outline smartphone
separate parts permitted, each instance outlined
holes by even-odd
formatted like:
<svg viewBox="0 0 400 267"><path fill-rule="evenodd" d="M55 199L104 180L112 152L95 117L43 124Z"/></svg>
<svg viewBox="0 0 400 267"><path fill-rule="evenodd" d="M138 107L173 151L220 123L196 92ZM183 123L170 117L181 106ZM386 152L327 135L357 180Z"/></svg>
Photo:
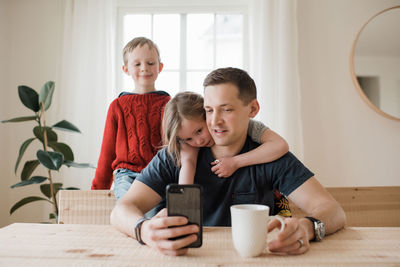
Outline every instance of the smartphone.
<svg viewBox="0 0 400 267"><path fill-rule="evenodd" d="M188 185L173 184L169 184L166 189L167 209L168 216L185 216L188 220L188 224L195 224L199 226L199 231L197 234L198 237L196 241L186 247L191 248L196 248L201 247L202 243L202 187L196 184ZM178 238L185 237L183 236Z"/></svg>

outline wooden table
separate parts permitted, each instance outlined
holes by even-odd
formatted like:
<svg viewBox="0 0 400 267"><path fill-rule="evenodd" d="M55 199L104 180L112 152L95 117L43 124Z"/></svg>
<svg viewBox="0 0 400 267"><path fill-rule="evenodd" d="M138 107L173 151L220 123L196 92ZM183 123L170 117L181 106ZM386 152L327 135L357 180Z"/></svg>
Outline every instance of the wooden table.
<svg viewBox="0 0 400 267"><path fill-rule="evenodd" d="M396 227L380 228L370 228L364 227L348 228L328 237L321 243L312 243L310 250L306 254L295 256L283 256L266 253L257 258L243 259L237 254L233 247L231 236L231 228L219 227L208 227L204 229L203 246L197 249L190 249L186 256L177 257L165 256L154 250L138 244L134 239L130 238L119 232L109 225L43 224L26 224L16 223L0 229L0 266L143 266L251 266L255 265L264 266L272 265L279 266L306 266L337 265L342 266L367 265L376 266L383 265L400 266L400 228Z"/></svg>

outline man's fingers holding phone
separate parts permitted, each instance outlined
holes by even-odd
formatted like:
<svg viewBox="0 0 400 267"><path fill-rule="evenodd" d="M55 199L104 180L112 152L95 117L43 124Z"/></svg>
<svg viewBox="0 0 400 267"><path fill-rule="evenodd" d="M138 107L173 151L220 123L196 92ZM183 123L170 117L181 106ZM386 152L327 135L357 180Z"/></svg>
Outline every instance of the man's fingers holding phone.
<svg viewBox="0 0 400 267"><path fill-rule="evenodd" d="M196 225L187 225L188 221L187 218L180 216L173 216L167 217L165 208L150 220L146 221L142 224L142 238L145 243L150 246L155 247L160 250L171 249L171 247L175 247L180 248L185 246L196 240L197 236L194 234L199 231L199 227ZM186 237L175 241L168 240L169 238L173 238L188 235L190 235Z"/></svg>
<svg viewBox="0 0 400 267"><path fill-rule="evenodd" d="M181 237L193 234L195 234L199 231L199 227L196 225L183 225L185 226L180 226L162 229L158 229L157 237L161 239L174 239L178 238L181 239ZM195 238L194 242L197 239Z"/></svg>
<svg viewBox="0 0 400 267"><path fill-rule="evenodd" d="M162 210L155 216L151 219L152 223L151 222L151 227L155 229L161 229L169 227L180 226L186 225L188 223L188 219L186 217L182 216L167 216L167 213L165 208Z"/></svg>
<svg viewBox="0 0 400 267"><path fill-rule="evenodd" d="M197 235L195 234L191 234L189 235L175 240L163 239L159 240L159 241L157 244L158 249L165 250L172 250L170 251L176 250L174 251L179 250L186 247L197 240Z"/></svg>

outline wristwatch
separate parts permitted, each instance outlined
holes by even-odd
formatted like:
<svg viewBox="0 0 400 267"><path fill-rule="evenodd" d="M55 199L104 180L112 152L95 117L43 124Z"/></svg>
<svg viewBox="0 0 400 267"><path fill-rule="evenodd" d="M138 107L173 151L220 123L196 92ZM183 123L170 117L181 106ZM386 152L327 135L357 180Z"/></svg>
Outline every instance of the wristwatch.
<svg viewBox="0 0 400 267"><path fill-rule="evenodd" d="M325 235L325 228L324 223L317 219L309 216L304 217L306 218L312 222L314 227L314 239L310 241L322 241Z"/></svg>
<svg viewBox="0 0 400 267"><path fill-rule="evenodd" d="M141 227L144 221L149 220L148 218L144 217L143 217L139 219L138 220L135 225L135 228L134 228L136 240L142 245L146 245L145 244L141 238Z"/></svg>

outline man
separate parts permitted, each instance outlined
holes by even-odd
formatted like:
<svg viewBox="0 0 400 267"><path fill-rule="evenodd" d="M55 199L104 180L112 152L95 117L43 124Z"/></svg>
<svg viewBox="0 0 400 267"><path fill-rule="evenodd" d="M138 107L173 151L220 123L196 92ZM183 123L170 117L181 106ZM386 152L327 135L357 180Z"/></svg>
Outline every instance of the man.
<svg viewBox="0 0 400 267"><path fill-rule="evenodd" d="M257 146L247 135L248 121L259 112L259 105L256 99L256 86L250 76L243 70L232 68L223 68L211 72L204 81L204 103L207 125L216 144L210 148L203 148L199 151L196 171L195 182L202 185L204 194L203 215L205 225L230 225L230 215L229 208L231 204L258 203L273 206L273 190L277 189L288 197L300 208L308 214L311 218L287 218L285 230L279 233L276 240L269 243L269 251L291 254L301 254L308 250L310 240L322 240L325 231L328 235L343 227L345 223L345 214L341 207L320 184L309 170L289 152L281 158L270 163L240 168L230 178L222 179L212 173L210 164L213 160L246 152ZM121 231L135 238L140 242L169 255L182 255L188 252L184 247L196 240L197 225L186 225L187 219L183 217L167 217L165 208L150 220L143 219L143 214L152 208L165 198L165 186L170 183L176 183L179 170L164 150L160 151L133 184L127 194L118 203L111 215L111 223ZM278 226L276 220L269 224L269 231ZM177 240L168 240L172 237L187 236Z"/></svg>

